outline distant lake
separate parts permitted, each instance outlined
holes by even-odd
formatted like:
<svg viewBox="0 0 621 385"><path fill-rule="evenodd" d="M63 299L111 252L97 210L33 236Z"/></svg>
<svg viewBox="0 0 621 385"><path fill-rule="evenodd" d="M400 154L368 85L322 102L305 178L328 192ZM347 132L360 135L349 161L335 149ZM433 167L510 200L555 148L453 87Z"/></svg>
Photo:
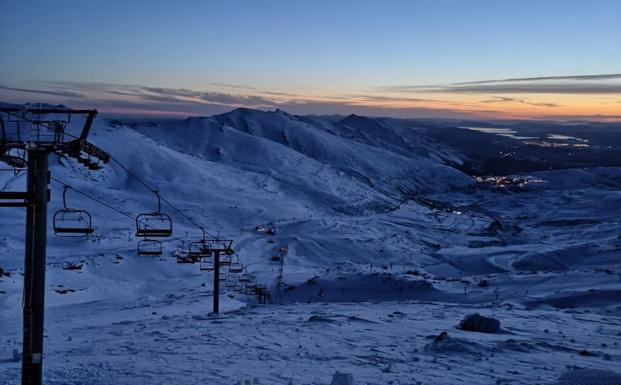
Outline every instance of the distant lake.
<svg viewBox="0 0 621 385"><path fill-rule="evenodd" d="M512 129L504 128L486 127L482 127L462 126L461 129L466 129L501 136L507 137L519 140L534 139L538 139L538 137L517 136L517 131Z"/></svg>
<svg viewBox="0 0 621 385"><path fill-rule="evenodd" d="M584 142L588 142L588 140L575 137L571 136L556 134L549 134L548 137L549 139L556 140L563 140L567 141L570 140Z"/></svg>

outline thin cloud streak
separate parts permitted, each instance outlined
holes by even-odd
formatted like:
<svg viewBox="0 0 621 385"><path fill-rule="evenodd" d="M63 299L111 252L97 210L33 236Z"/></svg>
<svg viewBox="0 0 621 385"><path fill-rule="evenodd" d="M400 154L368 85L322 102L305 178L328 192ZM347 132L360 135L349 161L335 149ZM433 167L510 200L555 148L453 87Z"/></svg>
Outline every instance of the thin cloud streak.
<svg viewBox="0 0 621 385"><path fill-rule="evenodd" d="M621 84L607 84L589 83L587 84L526 84L522 85L500 84L478 85L466 86L457 86L451 87L441 90L434 90L430 92L473 93L527 93L531 94L535 93L540 94L621 94Z"/></svg>
<svg viewBox="0 0 621 385"><path fill-rule="evenodd" d="M212 82L208 84L210 84L219 87L235 89L244 90L256 90L257 88L252 86L235 84L226 83Z"/></svg>
<svg viewBox="0 0 621 385"><path fill-rule="evenodd" d="M520 99L508 97L495 97L494 99L479 101L482 103L518 103L535 106L540 107L561 107L561 105L554 103L531 102L524 99Z"/></svg>
<svg viewBox="0 0 621 385"><path fill-rule="evenodd" d="M67 97L80 97L80 94L75 92L67 91L44 90L42 89L32 89L18 88L0 85L0 90L12 91L22 93L39 94L56 96Z"/></svg>
<svg viewBox="0 0 621 385"><path fill-rule="evenodd" d="M54 86L60 86L72 89L77 96L75 97L87 97L90 95L105 100L110 97L123 97L134 98L133 102L138 102L177 103L181 104L190 103L218 104L236 106L274 106L276 102L272 99L259 96L208 91L198 91L181 88L171 88L147 86L111 84L102 83L55 82L50 84Z"/></svg>
<svg viewBox="0 0 621 385"><path fill-rule="evenodd" d="M374 95L362 95L351 95L351 97L345 100L356 100L351 104L359 104L360 102L383 103L429 103L447 106L480 108L481 106L473 103L457 102L455 101L436 99L419 98L409 97Z"/></svg>
<svg viewBox="0 0 621 385"><path fill-rule="evenodd" d="M519 94L523 93L540 94L621 94L621 74L596 74L594 75L554 76L500 79L462 82L457 83L433 85L395 85L378 87L381 92L413 93L444 93L463 94L492 93Z"/></svg>
<svg viewBox="0 0 621 385"><path fill-rule="evenodd" d="M621 84L609 84L590 83L586 84L480 84L459 86L455 85L439 86L387 86L381 87L381 91L388 92L411 93L461 93L472 94L483 93L487 94L492 93L509 93L518 94L522 93L537 94L621 94Z"/></svg>
<svg viewBox="0 0 621 385"><path fill-rule="evenodd" d="M533 77L515 78L511 78L492 80L470 81L466 82L452 83L455 85L461 85L484 84L493 83L516 82L548 81L549 80L568 80L581 81L600 80L621 79L621 72L616 74L606 74L584 75L562 76L551 76Z"/></svg>
<svg viewBox="0 0 621 385"><path fill-rule="evenodd" d="M546 115L539 118L543 119L560 120L565 120L565 121L569 120L590 121L605 121L614 122L621 121L621 114L591 114L589 115Z"/></svg>

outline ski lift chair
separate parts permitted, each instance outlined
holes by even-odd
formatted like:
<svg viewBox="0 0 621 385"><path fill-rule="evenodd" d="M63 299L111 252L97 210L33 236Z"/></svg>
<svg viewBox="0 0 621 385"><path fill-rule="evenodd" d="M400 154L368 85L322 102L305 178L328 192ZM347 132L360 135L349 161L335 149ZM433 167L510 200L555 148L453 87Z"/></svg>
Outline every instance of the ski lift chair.
<svg viewBox="0 0 621 385"><path fill-rule="evenodd" d="M137 250L138 256L161 256L163 253L163 249L162 244L159 240L149 239L146 238L138 242Z"/></svg>
<svg viewBox="0 0 621 385"><path fill-rule="evenodd" d="M99 162L90 160L86 163L86 167L90 170L93 171L97 171L102 169L103 168L100 164Z"/></svg>
<svg viewBox="0 0 621 385"><path fill-rule="evenodd" d="M240 282L247 283L252 281L252 276L247 273L243 273L245 274L241 274L238 279L239 279Z"/></svg>
<svg viewBox="0 0 621 385"><path fill-rule="evenodd" d="M246 289L254 290L256 288L256 284L253 282L247 282L245 285Z"/></svg>
<svg viewBox="0 0 621 385"><path fill-rule="evenodd" d="M53 229L56 236L73 237L87 236L95 231L92 225L92 219L90 213L84 210L69 208L66 204L66 194L70 186L64 186L63 197L63 209L57 211L53 217Z"/></svg>
<svg viewBox="0 0 621 385"><path fill-rule="evenodd" d="M245 286L244 291L246 295L254 295L256 290L256 287L254 283L246 283Z"/></svg>
<svg viewBox="0 0 621 385"><path fill-rule="evenodd" d="M226 280L225 283L225 287L231 289L235 288L237 284L237 282L235 278L233 276L229 275Z"/></svg>
<svg viewBox="0 0 621 385"><path fill-rule="evenodd" d="M169 215L161 212L161 200L158 191L153 191L157 197L158 203L158 208L155 212L139 214L136 218L136 236L147 237L151 238L158 237L170 237L172 234L172 221Z"/></svg>
<svg viewBox="0 0 621 385"><path fill-rule="evenodd" d="M98 158L87 153L82 153L79 149L68 152L68 156L74 156L78 163L86 167L90 170L94 171L99 170L103 168L100 164Z"/></svg>
<svg viewBox="0 0 621 385"><path fill-rule="evenodd" d="M184 264L192 264L196 262L195 260L187 256L180 253L179 253L176 255L177 263Z"/></svg>
<svg viewBox="0 0 621 385"><path fill-rule="evenodd" d="M193 258L200 259L204 257L210 257L211 253L207 244L202 239L197 241L190 241L188 244L188 253L189 257Z"/></svg>
<svg viewBox="0 0 621 385"><path fill-rule="evenodd" d="M244 268L242 264L238 262L229 264L229 273L237 274L242 273Z"/></svg>
<svg viewBox="0 0 621 385"><path fill-rule="evenodd" d="M213 271L214 269L214 263L213 259L210 258L212 257L203 256L201 259L200 265L199 267L201 271Z"/></svg>
<svg viewBox="0 0 621 385"><path fill-rule="evenodd" d="M136 236L147 237L170 237L172 234L172 220L167 214L156 212L152 213L147 213L139 214L136 218Z"/></svg>
<svg viewBox="0 0 621 385"><path fill-rule="evenodd" d="M182 264L192 264L196 262L187 256L177 255L177 263Z"/></svg>
<svg viewBox="0 0 621 385"><path fill-rule="evenodd" d="M220 256L220 265L223 266L230 266L232 262L232 256L227 254L224 254Z"/></svg>
<svg viewBox="0 0 621 385"><path fill-rule="evenodd" d="M187 249L187 245L186 241L181 241L181 245L177 250L173 251L172 255L177 258L177 263L193 263L196 262L192 260L188 255Z"/></svg>
<svg viewBox="0 0 621 385"><path fill-rule="evenodd" d="M187 242L188 249L188 253L189 257L196 259L198 261L205 257L210 257L212 253L211 252L211 248L206 238L206 234L204 228L201 227L202 234L202 238L198 240L190 241Z"/></svg>

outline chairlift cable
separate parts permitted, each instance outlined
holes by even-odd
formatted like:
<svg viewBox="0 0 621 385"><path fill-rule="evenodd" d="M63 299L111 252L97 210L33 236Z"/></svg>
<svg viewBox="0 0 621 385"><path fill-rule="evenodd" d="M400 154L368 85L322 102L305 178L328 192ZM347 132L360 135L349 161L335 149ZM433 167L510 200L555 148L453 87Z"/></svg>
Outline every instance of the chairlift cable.
<svg viewBox="0 0 621 385"><path fill-rule="evenodd" d="M114 211L119 214L128 218L135 221L135 217L114 207L107 203L89 194L79 190L72 186L55 177L51 177L52 180L60 184L64 187L67 187L79 194L84 196L91 200L96 202L105 207ZM184 237L174 237L169 239L169 241L176 241L185 239L185 235Z"/></svg>
<svg viewBox="0 0 621 385"><path fill-rule="evenodd" d="M155 189L148 184L141 178L139 177L133 172L119 161L111 156L109 158L113 161L146 188L151 191L155 193L159 190ZM198 224L191 218L185 214L178 208L171 203L163 197L159 196L161 200L175 210L191 224L199 229L203 230L203 227ZM44 127L44 128L51 129L48 124L37 122L33 119L21 116L15 113L7 112L7 114L11 115L18 118L29 121L32 123L36 123ZM64 134L74 138L79 139L79 137L64 131ZM206 231L204 232L211 237L215 237L213 235Z"/></svg>
<svg viewBox="0 0 621 385"><path fill-rule="evenodd" d="M120 210L99 199L94 197L91 195L81 191L66 183L54 177L51 177L52 180L60 184L64 187L68 187L77 193L86 197L105 207L114 211L123 216L127 217L133 221L135 218L127 213Z"/></svg>
<svg viewBox="0 0 621 385"><path fill-rule="evenodd" d="M159 190L152 187L128 168L115 158L110 155L110 159L134 178L147 189L157 194L158 194L160 200L169 206L173 209L180 215L188 221L192 225L200 230L204 230L204 227L200 225L190 217L166 199L159 194ZM214 236L205 230L205 233L211 237Z"/></svg>
<svg viewBox="0 0 621 385"><path fill-rule="evenodd" d="M158 190L150 186L134 173L120 162L114 158L112 157L111 156L111 160L121 167L124 170L146 188L152 192L154 192Z"/></svg>

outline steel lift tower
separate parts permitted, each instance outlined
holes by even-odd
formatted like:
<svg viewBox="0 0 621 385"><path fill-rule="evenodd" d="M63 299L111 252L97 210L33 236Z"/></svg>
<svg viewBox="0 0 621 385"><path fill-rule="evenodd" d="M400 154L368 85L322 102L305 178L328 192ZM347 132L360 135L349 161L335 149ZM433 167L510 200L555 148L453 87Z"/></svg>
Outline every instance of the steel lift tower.
<svg viewBox="0 0 621 385"><path fill-rule="evenodd" d="M25 255L24 266L22 385L40 385L42 381L45 283L47 227L47 204L50 198L49 182L51 177L48 167L48 156L53 153L59 154L73 158L92 171L98 169L110 160L109 154L87 141L97 110L76 110L65 108L52 108L27 105L21 106L0 108L0 160L17 169L27 168L27 190L23 192L0 191L0 207L26 207ZM80 132L69 132L74 125L82 126Z"/></svg>
<svg viewBox="0 0 621 385"><path fill-rule="evenodd" d="M232 245L233 241L224 239L205 239L205 250L213 255L213 300L212 313L219 314L220 281L220 270L222 266L230 266L232 261L231 256L233 253Z"/></svg>

